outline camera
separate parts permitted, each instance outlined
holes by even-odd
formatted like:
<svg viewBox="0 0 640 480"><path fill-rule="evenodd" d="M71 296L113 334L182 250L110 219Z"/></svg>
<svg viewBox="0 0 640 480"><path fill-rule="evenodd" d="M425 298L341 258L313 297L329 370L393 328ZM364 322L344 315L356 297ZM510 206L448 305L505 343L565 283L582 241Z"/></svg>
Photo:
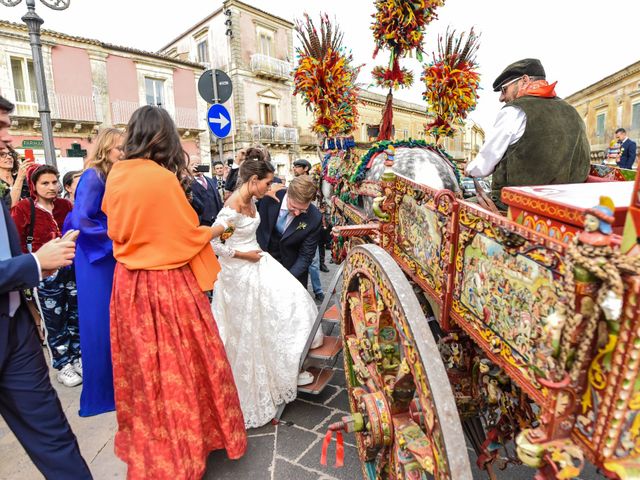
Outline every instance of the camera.
<svg viewBox="0 0 640 480"><path fill-rule="evenodd" d="M230 158L231 159L227 159L226 164L227 162L227 166L231 167L233 165L234 161L234 160Z"/></svg>
<svg viewBox="0 0 640 480"><path fill-rule="evenodd" d="M206 173L210 172L210 166L206 164L200 164L195 166L194 171L197 172L202 173Z"/></svg>

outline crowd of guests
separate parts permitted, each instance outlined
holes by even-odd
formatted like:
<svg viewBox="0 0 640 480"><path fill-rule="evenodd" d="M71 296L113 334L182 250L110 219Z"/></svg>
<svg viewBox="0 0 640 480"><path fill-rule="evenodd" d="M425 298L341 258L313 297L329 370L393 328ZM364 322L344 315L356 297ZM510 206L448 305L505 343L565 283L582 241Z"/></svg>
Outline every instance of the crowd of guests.
<svg viewBox="0 0 640 480"><path fill-rule="evenodd" d="M0 183L3 206L13 219L23 254L34 254L75 240L75 256L51 269L43 267L35 293L46 329L45 341L58 382L70 388L82 383L79 416L90 416L116 410L118 430L115 440L116 454L128 464L128 478L201 478L209 451L224 448L231 459L242 457L247 447L246 428L261 426L273 418L279 405L294 400L298 384L314 381L310 373L298 371L302 349L313 332L313 347L322 345L322 330L312 331L318 308L306 289L307 275L325 267L317 247L323 232L322 216L314 204L317 188L306 171L298 173L288 188L277 178L267 150L261 147L241 150L233 162L213 164L212 176L183 150L176 127L166 111L158 107L142 107L133 114L125 132L115 129L100 130L83 171L68 172L61 181L55 167L37 164L31 159L20 160L12 149L8 134L0 143ZM76 461L75 475L67 476L56 466L55 478L91 478L63 414L59 421L69 434L61 439L69 452L67 472ZM31 447L7 421L47 479L52 470L36 460ZM7 117L13 106L0 97L0 112ZM314 286L316 299L324 297Z"/></svg>

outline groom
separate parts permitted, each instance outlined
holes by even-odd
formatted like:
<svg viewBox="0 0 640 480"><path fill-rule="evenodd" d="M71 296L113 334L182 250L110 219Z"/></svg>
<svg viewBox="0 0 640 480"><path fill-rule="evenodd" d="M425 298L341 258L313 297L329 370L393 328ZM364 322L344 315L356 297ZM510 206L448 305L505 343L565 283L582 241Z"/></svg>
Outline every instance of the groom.
<svg viewBox="0 0 640 480"><path fill-rule="evenodd" d="M259 201L258 206L261 222L257 232L257 239L262 250L267 251L276 259L295 277L306 287L309 267L317 249L322 223L322 218L320 212L311 202L315 199L316 191L316 186L313 180L308 176L300 176L294 178L287 189L282 189L274 193L279 201L267 195Z"/></svg>

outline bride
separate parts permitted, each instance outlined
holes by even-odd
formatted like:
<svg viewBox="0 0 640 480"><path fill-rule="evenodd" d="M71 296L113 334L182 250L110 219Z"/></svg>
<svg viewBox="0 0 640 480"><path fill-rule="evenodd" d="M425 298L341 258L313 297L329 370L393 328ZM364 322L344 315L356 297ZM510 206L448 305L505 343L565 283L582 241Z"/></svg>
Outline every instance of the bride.
<svg viewBox="0 0 640 480"><path fill-rule="evenodd" d="M239 171L241 187L237 188L218 215L214 225L233 225L233 233L223 244L219 236L212 243L222 267L213 291L212 309L234 376L247 429L259 427L273 419L280 404L294 401L297 391L299 361L318 311L315 303L301 283L267 252L261 251L255 236L260 220L253 198L260 199L268 193L274 177L274 168L259 148L249 149ZM323 341L320 328L313 344Z"/></svg>

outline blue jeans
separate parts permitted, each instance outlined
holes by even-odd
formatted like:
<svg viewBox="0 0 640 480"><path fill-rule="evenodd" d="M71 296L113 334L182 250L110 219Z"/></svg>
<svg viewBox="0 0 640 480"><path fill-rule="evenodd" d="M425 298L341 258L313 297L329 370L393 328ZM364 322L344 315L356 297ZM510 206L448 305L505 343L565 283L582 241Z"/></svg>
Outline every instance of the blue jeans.
<svg viewBox="0 0 640 480"><path fill-rule="evenodd" d="M77 293L74 267L68 267L59 270L54 276L44 279L38 287L38 299L42 310L43 320L47 330L47 338L52 358L52 367L59 370L67 364L72 362L80 357L80 348Z"/></svg>
<svg viewBox="0 0 640 480"><path fill-rule="evenodd" d="M318 295L323 293L320 277L320 272L319 268L320 264L319 259L319 252L317 248L312 262L309 268L309 274L311 279L312 287L314 294Z"/></svg>

